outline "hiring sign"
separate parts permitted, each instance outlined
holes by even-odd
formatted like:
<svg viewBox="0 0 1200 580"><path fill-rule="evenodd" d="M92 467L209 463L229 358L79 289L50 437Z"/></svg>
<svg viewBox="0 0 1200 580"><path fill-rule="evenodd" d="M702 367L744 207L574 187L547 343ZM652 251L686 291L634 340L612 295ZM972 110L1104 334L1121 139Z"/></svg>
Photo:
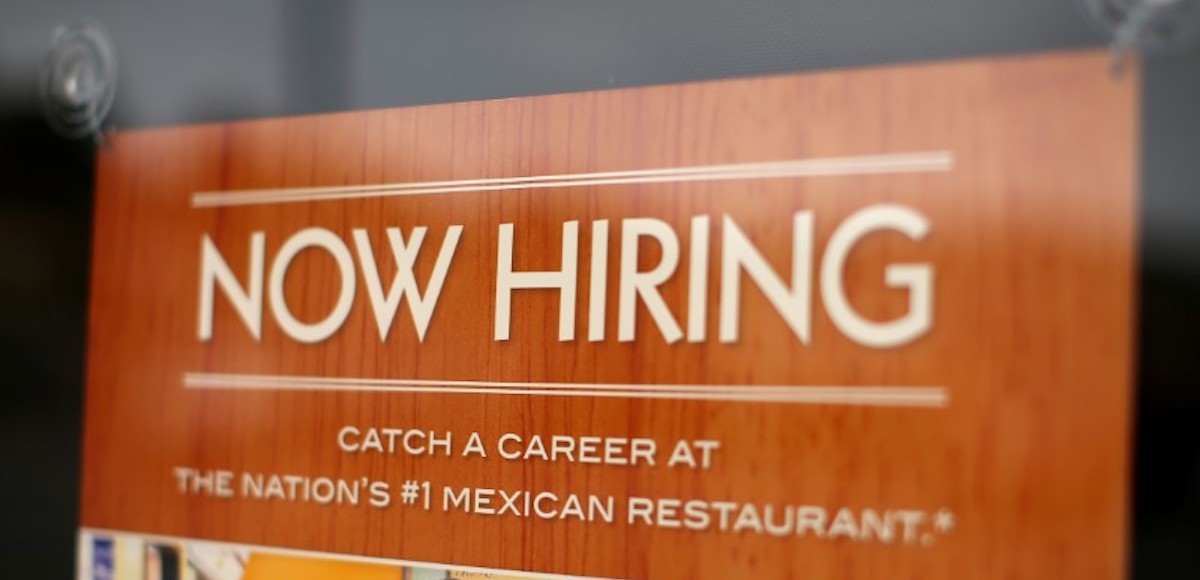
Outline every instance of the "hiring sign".
<svg viewBox="0 0 1200 580"><path fill-rule="evenodd" d="M234 577L299 575L321 561L347 574L699 578L818 576L960 578L984 576L1117 578L1125 569L1135 190L1135 79L1110 79L1102 52L1078 52L913 65L124 132L99 154L80 558L119 568L218 569Z"/></svg>

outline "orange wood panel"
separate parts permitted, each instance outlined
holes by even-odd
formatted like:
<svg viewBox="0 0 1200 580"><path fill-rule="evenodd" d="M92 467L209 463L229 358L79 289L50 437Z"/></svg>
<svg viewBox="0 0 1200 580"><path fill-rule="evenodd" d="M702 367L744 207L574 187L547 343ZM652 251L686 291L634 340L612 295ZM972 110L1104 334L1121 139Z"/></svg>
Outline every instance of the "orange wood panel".
<svg viewBox="0 0 1200 580"><path fill-rule="evenodd" d="M1118 578L1126 567L1136 163L1136 73L1113 81L1100 51L959 61L125 132L99 154L81 521L86 526L304 549L518 570L636 578ZM416 479L460 486L836 507L954 511L954 528L928 545L789 537L427 511L395 502L384 509L180 495L171 468L178 466L391 481ZM395 272L383 229L430 228L416 268L423 287L448 225L465 227L427 336L419 342L407 307L402 305L387 340L380 341L362 279L348 320L330 340L305 345L286 336L265 308L261 341L252 338L223 294L217 297L212 341L196 338L201 238L209 235L244 281L252 231L265 232L268 263L287 237L310 225L328 228L350 243L354 227L368 230L385 281ZM717 341L721 217L731 216L785 280L790 267L792 214L809 209L815 217L815 276L828 238L841 221L862 208L888 201L915 208L929 219L931 234L917 242L896 234L870 235L851 255L845 278L852 305L876 321L903 315L908 296L882 283L887 264L927 261L936 270L932 331L911 344L885 349L863 347L834 327L814 283L811 343L802 345L760 291L743 275L741 340L731 345ZM188 372L445 380L778 385L941 385L950 393L946 408L921 408L477 394L187 390L181 379ZM940 150L953 152L954 168L945 172L522 189L211 208L192 208L193 192L517 177ZM723 445L711 470L343 453L335 440L343 425L453 431L458 447L469 433L557 434L719 440ZM636 341L617 341L617 264L622 218L652 217L673 225L684 251L678 271L661 287L666 304L686 329L689 219L712 216L707 341L667 343L640 306ZM517 270L558 269L562 222L581 221L576 341L558 341L558 294L545 290L515 292L509 341L492 340L498 225L514 223ZM298 256L286 279L286 300L302 321L328 313L340 289L335 263L311 250ZM607 340L586 341L592 220L610 219ZM656 250L648 243L642 269L657 262Z"/></svg>

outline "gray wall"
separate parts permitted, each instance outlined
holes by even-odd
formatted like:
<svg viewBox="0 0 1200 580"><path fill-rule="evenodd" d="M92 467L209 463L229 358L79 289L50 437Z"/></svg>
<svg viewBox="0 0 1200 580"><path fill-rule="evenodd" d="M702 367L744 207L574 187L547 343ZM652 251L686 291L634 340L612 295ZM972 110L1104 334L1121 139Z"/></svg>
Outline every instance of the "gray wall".
<svg viewBox="0 0 1200 580"><path fill-rule="evenodd" d="M843 66L1082 46L1101 43L1101 37L1081 16L1075 0L496 0L258 1L41 0L7 3L0 11L0 70L27 77L43 57L54 24L87 16L104 23L117 43L121 67L116 124L126 127L539 94Z"/></svg>

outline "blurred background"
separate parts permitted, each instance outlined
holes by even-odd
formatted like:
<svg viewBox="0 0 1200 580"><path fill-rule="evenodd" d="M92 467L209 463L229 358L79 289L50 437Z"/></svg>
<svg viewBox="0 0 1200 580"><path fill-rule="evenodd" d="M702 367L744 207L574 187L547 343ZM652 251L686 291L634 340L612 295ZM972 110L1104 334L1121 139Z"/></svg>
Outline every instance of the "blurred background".
<svg viewBox="0 0 1200 580"><path fill-rule="evenodd" d="M0 369L0 576L14 578L70 578L76 538L94 143L60 137L46 121L38 86L56 27L87 18L102 25L114 43L118 64L111 126L122 129L552 93L797 71L1100 46L1112 39L1104 23L1087 15L1086 0L635 0L290 1L0 0ZM1156 50L1142 63L1141 255L1134 483L1133 578L1195 578L1200 565L1200 206L1200 52L1181 41L1178 48Z"/></svg>

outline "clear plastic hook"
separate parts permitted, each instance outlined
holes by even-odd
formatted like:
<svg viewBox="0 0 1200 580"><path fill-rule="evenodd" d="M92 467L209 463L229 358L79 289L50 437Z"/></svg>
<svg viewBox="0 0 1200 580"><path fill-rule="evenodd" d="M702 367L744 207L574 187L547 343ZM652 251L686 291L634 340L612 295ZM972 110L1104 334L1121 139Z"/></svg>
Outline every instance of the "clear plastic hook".
<svg viewBox="0 0 1200 580"><path fill-rule="evenodd" d="M79 138L92 137L102 144L104 139L103 124L113 104L117 81L117 62L116 53L109 35L99 24L91 21L81 21L60 26L54 32L50 53L42 71L40 89L44 111L48 122L55 131L67 138Z"/></svg>

